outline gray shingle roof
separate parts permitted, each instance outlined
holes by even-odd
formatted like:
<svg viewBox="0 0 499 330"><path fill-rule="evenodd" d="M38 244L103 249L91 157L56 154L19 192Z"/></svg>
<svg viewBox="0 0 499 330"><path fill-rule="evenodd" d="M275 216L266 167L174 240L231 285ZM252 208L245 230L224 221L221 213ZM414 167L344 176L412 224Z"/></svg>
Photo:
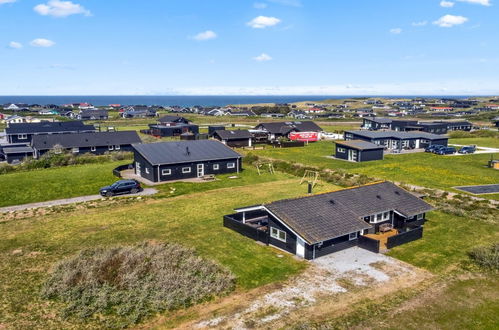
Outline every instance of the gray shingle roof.
<svg viewBox="0 0 499 330"><path fill-rule="evenodd" d="M345 133L351 133L357 135L366 137L371 139L384 138L409 139L415 139L422 138L431 140L436 139L442 139L449 138L445 135L441 135L433 134L425 132L405 132L389 130L383 131L373 131L357 130L355 131L345 131Z"/></svg>
<svg viewBox="0 0 499 330"><path fill-rule="evenodd" d="M216 130L214 134L219 136L220 138L224 140L243 139L247 139L251 138L251 133L247 130Z"/></svg>
<svg viewBox="0 0 499 330"><path fill-rule="evenodd" d="M165 142L146 144L137 144L133 145L134 149L153 165L157 165L203 161L222 159L228 159L241 158L242 156L220 142L213 140L198 140L196 141Z"/></svg>
<svg viewBox="0 0 499 330"><path fill-rule="evenodd" d="M313 244L372 227L364 221L363 217L392 210L409 217L432 210L431 206L419 198L389 182L382 182L339 191L294 199L290 199L274 202L264 206L290 227L310 244Z"/></svg>
<svg viewBox="0 0 499 330"><path fill-rule="evenodd" d="M32 148L28 146L14 146L16 147L11 147L3 148L3 153L6 154L28 153L33 153L33 148Z"/></svg>
<svg viewBox="0 0 499 330"><path fill-rule="evenodd" d="M5 130L7 134L21 134L44 133L57 133L62 132L93 131L97 131L93 125L86 125L80 121L69 121L67 122L52 122L30 123L26 123L10 124Z"/></svg>
<svg viewBox="0 0 499 330"><path fill-rule="evenodd" d="M384 149L384 146L377 145L372 143L361 140L351 140L349 141L337 141L336 144L339 145L345 146L359 150L367 150L380 149Z"/></svg>
<svg viewBox="0 0 499 330"><path fill-rule="evenodd" d="M389 118L379 117L367 117L364 119L369 120L378 123L392 123L393 120Z"/></svg>
<svg viewBox="0 0 499 330"><path fill-rule="evenodd" d="M64 148L85 147L94 147L116 145L129 145L142 142L136 131L119 131L117 132L108 132L86 133L61 134L47 135L34 135L32 142L32 146L38 150L46 150L51 149L56 145L60 145Z"/></svg>

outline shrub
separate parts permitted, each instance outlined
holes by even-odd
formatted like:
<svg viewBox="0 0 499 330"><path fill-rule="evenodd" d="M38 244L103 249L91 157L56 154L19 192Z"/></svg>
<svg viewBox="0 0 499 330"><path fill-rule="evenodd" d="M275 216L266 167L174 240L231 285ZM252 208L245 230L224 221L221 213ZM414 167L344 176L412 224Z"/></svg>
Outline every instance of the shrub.
<svg viewBox="0 0 499 330"><path fill-rule="evenodd" d="M106 326L117 327L124 327L137 323L145 317L154 313L186 307L209 299L215 296L227 293L234 289L235 279L232 273L211 261L197 256L194 250L173 244L142 243L134 246L123 246L108 248L95 248L82 251L77 255L57 264L42 290L42 297L65 302L67 306L62 313L66 317L75 316L83 319L92 318L98 322L104 322ZM99 317L105 314L105 318Z"/></svg>
<svg viewBox="0 0 499 330"><path fill-rule="evenodd" d="M499 243L496 243L490 246L476 248L467 253L468 255L473 262L480 267L486 269L495 271L499 271Z"/></svg>

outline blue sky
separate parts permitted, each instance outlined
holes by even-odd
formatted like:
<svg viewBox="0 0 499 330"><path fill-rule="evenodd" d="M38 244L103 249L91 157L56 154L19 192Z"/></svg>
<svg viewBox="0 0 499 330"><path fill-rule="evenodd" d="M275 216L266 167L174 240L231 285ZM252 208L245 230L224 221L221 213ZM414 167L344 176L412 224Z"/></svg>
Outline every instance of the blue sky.
<svg viewBox="0 0 499 330"><path fill-rule="evenodd" d="M0 0L0 95L95 95L154 94L314 94L318 95L499 94L499 1L493 0L356 0L145 0Z"/></svg>

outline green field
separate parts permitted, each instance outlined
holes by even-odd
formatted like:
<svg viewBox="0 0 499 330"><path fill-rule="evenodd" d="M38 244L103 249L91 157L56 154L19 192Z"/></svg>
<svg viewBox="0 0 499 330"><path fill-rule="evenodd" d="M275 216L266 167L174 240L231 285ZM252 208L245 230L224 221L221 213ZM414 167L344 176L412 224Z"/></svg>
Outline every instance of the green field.
<svg viewBox="0 0 499 330"><path fill-rule="evenodd" d="M31 171L17 172L0 175L0 207L59 199L98 194L99 188L112 183L118 179L112 175L112 170L118 166L129 163L131 161L120 161L101 164L92 164L35 170Z"/></svg>
<svg viewBox="0 0 499 330"><path fill-rule="evenodd" d="M493 184L499 182L499 171L495 171L486 167L487 163L490 158L490 154L481 154L458 156L443 156L427 153L419 153L395 155L386 155L384 160L361 163L355 163L329 158L334 152L334 143L325 141L310 144L302 148L291 148L256 150L251 152L257 155L299 163L322 168L339 169L354 173L364 174L371 177L417 185L432 188L449 189L455 186L481 184Z"/></svg>
<svg viewBox="0 0 499 330"><path fill-rule="evenodd" d="M304 186L299 185L299 178L289 178L282 180L238 187L219 189L170 198L149 199L123 205L105 206L83 210L65 211L61 213L30 218L24 220L0 223L0 281L2 288L0 315L3 326L21 328L66 328L78 326L78 320L64 321L58 313L58 304L40 300L39 289L52 265L63 258L72 255L85 248L118 244L130 244L146 240L173 242L195 248L197 252L226 266L236 275L239 289L243 290L282 280L304 269L306 264L280 251L257 244L252 240L222 227L222 216L233 212L233 208L302 195L306 192ZM322 185L317 191L331 190L335 187Z"/></svg>
<svg viewBox="0 0 499 330"><path fill-rule="evenodd" d="M476 145L479 147L499 148L499 138L490 137L488 137L483 138L455 138L449 139L449 144L468 145Z"/></svg>

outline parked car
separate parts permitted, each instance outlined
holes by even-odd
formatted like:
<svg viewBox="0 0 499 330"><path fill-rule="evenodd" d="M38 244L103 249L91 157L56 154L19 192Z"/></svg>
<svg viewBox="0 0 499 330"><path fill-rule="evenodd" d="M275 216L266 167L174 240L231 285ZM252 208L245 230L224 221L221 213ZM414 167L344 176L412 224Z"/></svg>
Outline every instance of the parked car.
<svg viewBox="0 0 499 330"><path fill-rule="evenodd" d="M121 180L116 182L109 186L104 187L100 189L100 195L106 197L111 197L115 195L128 194L135 194L143 190L139 182L135 180Z"/></svg>
<svg viewBox="0 0 499 330"><path fill-rule="evenodd" d="M425 148L425 152L430 152L434 153L440 148L446 147L442 145L431 145Z"/></svg>
<svg viewBox="0 0 499 330"><path fill-rule="evenodd" d="M442 155L452 154L456 153L456 148L452 147L443 147L445 148L440 148L437 152L437 154Z"/></svg>
<svg viewBox="0 0 499 330"><path fill-rule="evenodd" d="M458 152L461 154L470 154L475 153L476 149L476 147L474 146L465 146L461 148Z"/></svg>

